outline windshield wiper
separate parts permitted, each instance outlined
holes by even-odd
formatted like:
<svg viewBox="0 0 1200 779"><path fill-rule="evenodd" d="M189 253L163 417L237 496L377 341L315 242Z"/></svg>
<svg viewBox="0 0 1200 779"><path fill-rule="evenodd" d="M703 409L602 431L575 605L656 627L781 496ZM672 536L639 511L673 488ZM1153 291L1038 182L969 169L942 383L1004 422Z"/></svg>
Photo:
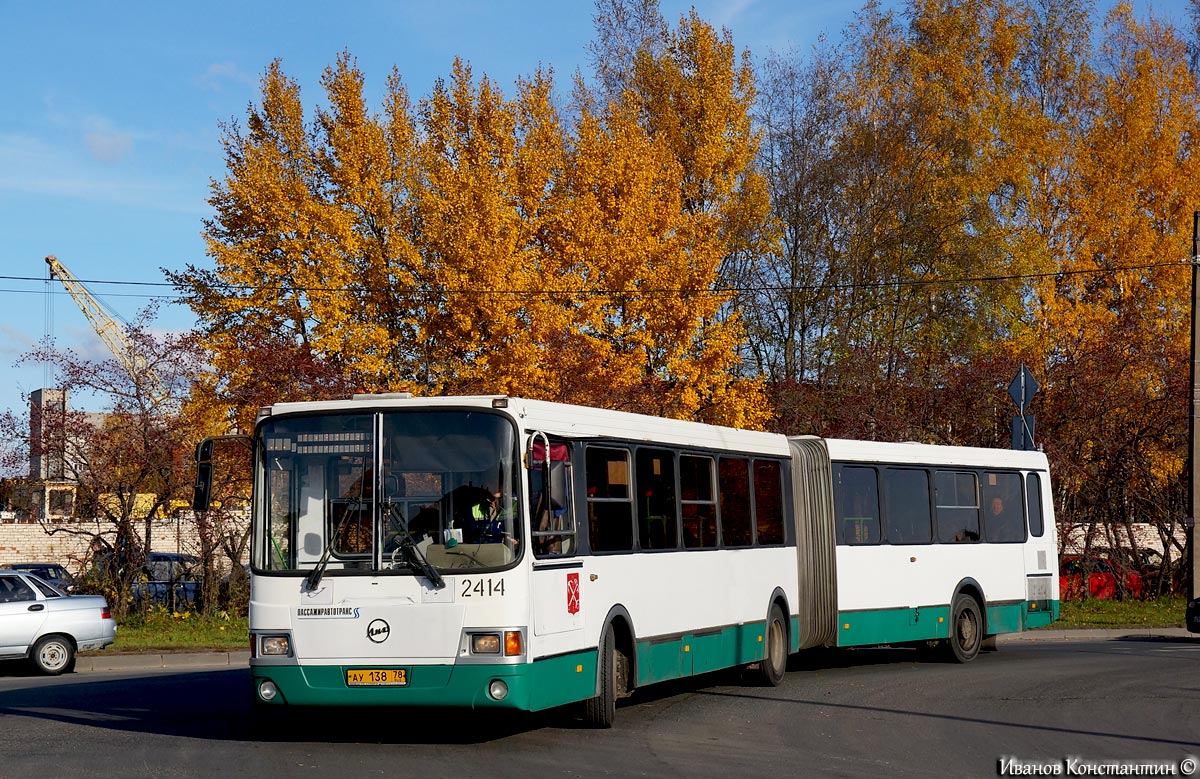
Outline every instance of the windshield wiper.
<svg viewBox="0 0 1200 779"><path fill-rule="evenodd" d="M402 535L399 544L399 549L408 562L410 567L418 571L432 583L435 589L442 589L445 585L444 580L435 567L431 564L417 545L404 522L394 523ZM392 504L389 508L389 513L397 508L397 504Z"/></svg>
<svg viewBox="0 0 1200 779"><path fill-rule="evenodd" d="M435 567L431 564L410 536L406 534L400 544L401 550L412 566L422 573L433 585L436 590L444 587L445 583L442 577Z"/></svg>

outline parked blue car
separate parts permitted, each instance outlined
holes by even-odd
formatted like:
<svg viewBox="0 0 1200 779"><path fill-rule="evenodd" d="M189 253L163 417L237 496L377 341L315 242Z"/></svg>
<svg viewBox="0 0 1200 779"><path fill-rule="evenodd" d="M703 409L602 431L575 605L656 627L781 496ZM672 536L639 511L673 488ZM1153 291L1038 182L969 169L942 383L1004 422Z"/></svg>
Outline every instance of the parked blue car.
<svg viewBox="0 0 1200 779"><path fill-rule="evenodd" d="M32 562L30 563L16 563L11 566L12 570L32 574L69 594L75 589L75 581L65 567L56 563L48 563Z"/></svg>
<svg viewBox="0 0 1200 779"><path fill-rule="evenodd" d="M199 593L199 584L195 574L198 558L186 554L162 552L150 552L144 568L146 579L134 581L132 592L135 605L139 605L146 601L155 606L175 610L194 607Z"/></svg>

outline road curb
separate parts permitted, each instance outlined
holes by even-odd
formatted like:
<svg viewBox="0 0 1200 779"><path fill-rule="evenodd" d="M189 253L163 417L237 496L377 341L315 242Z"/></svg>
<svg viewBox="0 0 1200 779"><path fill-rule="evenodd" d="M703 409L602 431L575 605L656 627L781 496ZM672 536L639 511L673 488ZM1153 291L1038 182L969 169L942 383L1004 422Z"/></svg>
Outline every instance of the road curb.
<svg viewBox="0 0 1200 779"><path fill-rule="evenodd" d="M1136 639L1190 639L1200 642L1200 634L1192 634L1185 628L1139 628L1117 629L1084 629L1040 629L1016 633L998 635L998 643L1037 641L1086 641Z"/></svg>
<svg viewBox="0 0 1200 779"><path fill-rule="evenodd" d="M101 654L77 657L76 671L112 671L162 669L190 669L210 667L248 667L249 651L234 652L139 653L135 654Z"/></svg>

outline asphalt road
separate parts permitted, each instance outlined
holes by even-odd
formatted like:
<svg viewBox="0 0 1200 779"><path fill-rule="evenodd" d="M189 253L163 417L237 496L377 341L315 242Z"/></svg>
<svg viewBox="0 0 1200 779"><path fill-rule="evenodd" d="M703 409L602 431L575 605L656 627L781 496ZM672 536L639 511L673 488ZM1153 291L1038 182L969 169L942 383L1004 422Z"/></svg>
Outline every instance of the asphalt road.
<svg viewBox="0 0 1200 779"><path fill-rule="evenodd" d="M1069 761L1144 760L1176 765L1187 756L1200 756L1199 678L1200 640L1185 635L1108 638L1076 634L1075 640L1009 641L966 666L920 661L912 649L882 649L810 652L795 658L783 685L773 689L745 685L730 672L648 688L619 708L616 727L608 731L589 731L562 709L538 715L484 715L452 710L302 710L266 723L250 709L248 673L235 656L208 656L223 665L168 666L181 658L146 658L140 667L114 671L86 670L56 679L28 675L21 666L0 666L0 776L422 776L772 776L996 776L1002 759L1067 767Z"/></svg>

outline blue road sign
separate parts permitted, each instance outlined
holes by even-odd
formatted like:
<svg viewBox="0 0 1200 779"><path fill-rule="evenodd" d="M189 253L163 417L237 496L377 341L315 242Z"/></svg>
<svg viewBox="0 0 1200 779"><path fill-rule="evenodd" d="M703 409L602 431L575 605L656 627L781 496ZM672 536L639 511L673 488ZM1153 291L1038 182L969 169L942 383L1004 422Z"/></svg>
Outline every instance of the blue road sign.
<svg viewBox="0 0 1200 779"><path fill-rule="evenodd" d="M1039 385L1031 372L1026 365L1022 364L1016 376L1008 387L1008 394L1018 408L1019 413L1023 414L1029 406L1033 397L1039 389Z"/></svg>

